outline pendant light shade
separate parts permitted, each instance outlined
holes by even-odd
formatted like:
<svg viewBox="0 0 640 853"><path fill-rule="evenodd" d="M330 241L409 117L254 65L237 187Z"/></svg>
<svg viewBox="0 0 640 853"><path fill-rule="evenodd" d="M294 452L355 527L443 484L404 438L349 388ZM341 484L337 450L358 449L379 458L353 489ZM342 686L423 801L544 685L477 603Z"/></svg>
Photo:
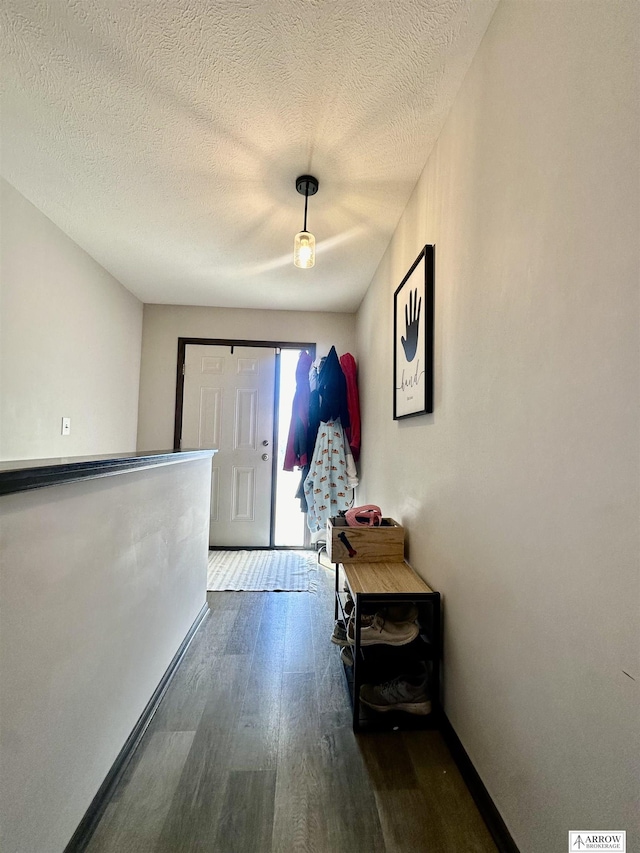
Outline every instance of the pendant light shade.
<svg viewBox="0 0 640 853"><path fill-rule="evenodd" d="M294 244L294 265L299 268L306 269L313 267L315 263L315 239L314 235L307 231L302 231L295 235Z"/></svg>
<svg viewBox="0 0 640 853"><path fill-rule="evenodd" d="M317 179L309 175L304 175L296 178L296 188L298 192L305 195L305 205L303 230L296 234L294 241L294 265L299 268L304 269L308 269L313 267L315 263L315 239L314 235L307 231L307 213L308 197L315 194L318 190L318 183Z"/></svg>

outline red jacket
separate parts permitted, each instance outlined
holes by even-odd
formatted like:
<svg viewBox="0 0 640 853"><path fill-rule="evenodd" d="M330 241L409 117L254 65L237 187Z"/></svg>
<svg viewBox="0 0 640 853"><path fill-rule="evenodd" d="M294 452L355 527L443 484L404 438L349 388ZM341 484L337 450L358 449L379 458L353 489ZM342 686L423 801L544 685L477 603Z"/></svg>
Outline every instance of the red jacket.
<svg viewBox="0 0 640 853"><path fill-rule="evenodd" d="M361 428L359 398L357 380L357 367L355 359L349 352L340 357L340 364L346 380L347 388L347 398L350 426L344 430L352 452L355 461L358 461L359 457L361 440Z"/></svg>

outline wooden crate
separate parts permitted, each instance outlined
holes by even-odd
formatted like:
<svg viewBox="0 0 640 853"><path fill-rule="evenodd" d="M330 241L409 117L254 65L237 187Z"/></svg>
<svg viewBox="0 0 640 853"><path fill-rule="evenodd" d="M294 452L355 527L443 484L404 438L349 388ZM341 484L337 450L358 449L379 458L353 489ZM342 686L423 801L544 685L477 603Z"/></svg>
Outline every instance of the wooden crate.
<svg viewBox="0 0 640 853"><path fill-rule="evenodd" d="M348 562L402 562L404 558L404 528L391 518L382 518L382 525L374 527L349 527L344 517L332 517L327 522L327 553L331 562L335 563ZM345 542L341 537L347 538Z"/></svg>

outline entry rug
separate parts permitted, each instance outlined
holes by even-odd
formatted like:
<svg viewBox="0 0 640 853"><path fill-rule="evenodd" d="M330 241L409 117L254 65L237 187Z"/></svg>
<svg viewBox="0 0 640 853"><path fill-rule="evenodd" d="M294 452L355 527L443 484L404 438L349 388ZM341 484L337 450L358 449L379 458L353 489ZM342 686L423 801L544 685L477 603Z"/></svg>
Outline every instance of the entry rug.
<svg viewBox="0 0 640 853"><path fill-rule="evenodd" d="M209 551L207 589L211 591L302 591L315 592L317 587L317 557L316 552L292 550L243 550L239 551Z"/></svg>

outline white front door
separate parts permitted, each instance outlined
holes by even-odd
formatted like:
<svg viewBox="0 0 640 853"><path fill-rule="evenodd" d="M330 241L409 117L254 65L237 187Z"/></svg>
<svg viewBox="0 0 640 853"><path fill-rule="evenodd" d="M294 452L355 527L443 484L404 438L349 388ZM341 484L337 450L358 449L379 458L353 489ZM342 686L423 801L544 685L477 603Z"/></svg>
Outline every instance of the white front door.
<svg viewBox="0 0 640 853"><path fill-rule="evenodd" d="M218 546L264 547L270 545L274 426L275 373L276 349L264 347L186 344L185 361L181 448L218 448L213 458L211 499L210 545Z"/></svg>

